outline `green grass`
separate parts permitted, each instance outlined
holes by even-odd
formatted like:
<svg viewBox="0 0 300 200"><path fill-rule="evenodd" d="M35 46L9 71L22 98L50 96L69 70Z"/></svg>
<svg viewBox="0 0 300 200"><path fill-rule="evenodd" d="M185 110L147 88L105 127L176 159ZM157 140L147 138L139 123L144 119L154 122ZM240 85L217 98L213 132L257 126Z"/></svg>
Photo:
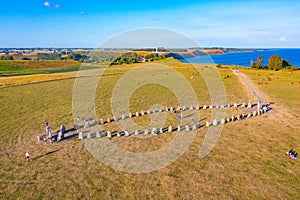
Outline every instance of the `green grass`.
<svg viewBox="0 0 300 200"><path fill-rule="evenodd" d="M101 67L101 66L86 65L86 64L82 65L78 62L72 61L23 61L19 60L17 61L0 61L0 77L3 76L18 76L23 75L42 74L46 74L61 73L77 71L81 68L81 70L85 69L86 70L93 69Z"/></svg>
<svg viewBox="0 0 300 200"><path fill-rule="evenodd" d="M16 64L12 62L6 61L0 61L0 75L3 74L8 74L15 73L13 74L20 73L33 73L34 71L35 70L27 69L23 68Z"/></svg>
<svg viewBox="0 0 300 200"><path fill-rule="evenodd" d="M206 199L210 198L223 199L299 199L300 170L299 161L291 161L283 155L287 149L293 147L300 151L299 120L295 120L295 116L299 116L299 84L295 84L299 77L299 73L273 72L271 83L257 85L257 81L266 82L262 75L269 72L253 70L243 70L254 82L271 100L276 102L273 111L266 115L225 125L221 136L217 144L207 157L199 159L198 155L200 147L204 139L207 129L199 129L195 139L189 149L175 162L160 170L143 174L132 174L114 170L108 167L97 160L86 150L81 141L73 139L64 142L44 145L36 142L36 136L44 132L44 123L48 120L53 130L57 130L62 123L69 128L73 127L72 104L72 92L75 79L64 79L5 88L0 88L0 111L1 115L0 124L0 199ZM109 68L104 73L96 93L96 105L97 117L111 117L111 94L117 81L129 70L138 65L124 65ZM155 103L163 105L177 104L175 96L163 86L154 84L141 87L134 92L130 99L130 110L134 112L147 109ZM171 133L145 139L125 138L112 138L112 142L121 148L135 152L146 152L158 149L167 144L177 133ZM207 89L201 76L189 77L196 71L189 65L174 61L165 63L185 77L195 90L200 105L210 103ZM232 77L223 79L226 91L227 102L243 102L253 98L229 69L219 69L222 76L228 75ZM137 123L146 124L149 120L148 115L135 119ZM29 162L25 161L25 151L31 152L33 160ZM177 115L169 113L168 120L175 124ZM209 112L200 111L201 118L210 118ZM74 72L67 72L62 75L73 77ZM117 127L113 124L102 127L116 129ZM238 110L231 110L226 115L241 112ZM284 89L289 91L282 94Z"/></svg>

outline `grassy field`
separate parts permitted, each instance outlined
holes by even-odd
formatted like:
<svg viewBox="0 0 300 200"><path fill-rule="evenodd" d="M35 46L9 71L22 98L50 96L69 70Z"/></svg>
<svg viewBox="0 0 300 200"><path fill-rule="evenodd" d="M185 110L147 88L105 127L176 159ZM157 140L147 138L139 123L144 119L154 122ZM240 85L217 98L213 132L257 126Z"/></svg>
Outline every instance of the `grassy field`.
<svg viewBox="0 0 300 200"><path fill-rule="evenodd" d="M30 74L51 73L68 72L72 71L76 71L80 68L81 64L81 63L76 61L70 60L47 61L39 61L17 60L12 60L14 61L6 60L1 60L0 63L0 77L2 76L21 75Z"/></svg>
<svg viewBox="0 0 300 200"><path fill-rule="evenodd" d="M75 72L68 72L50 75L43 77L43 75L23 76L8 81L12 87L0 87L0 112L2 116L0 122L0 199L187 199L299 199L300 171L299 160L291 161L285 155L285 151L292 147L300 152L300 125L299 121L300 79L300 73L283 71L275 72L260 70L241 69L263 93L268 100L275 102L273 110L265 115L225 125L221 136L217 144L207 157L200 159L198 153L207 131L205 128L199 129L191 146L178 160L163 169L149 173L133 174L119 171L109 168L96 159L87 151L82 142L75 138L58 143L49 144L45 145L36 141L36 136L44 132L44 123L48 120L53 130L57 130L61 124L65 124L67 128L73 128L72 95L75 78ZM111 96L115 84L127 72L139 64L109 67L103 75L96 92L96 105L97 117L111 117ZM132 112L149 109L154 103L166 106L174 105L178 103L174 94L164 87L156 84L148 84L136 90L131 97L129 107ZM133 137L119 138L112 138L112 142L121 148L135 152L149 152L160 148L175 138L176 132L143 139ZM199 105L210 104L208 91L203 79L192 66L175 61L169 61L164 64L171 67L186 78L195 91ZM225 86L227 102L255 102L255 98L239 81L229 68L220 68L221 77L229 76L223 80ZM145 116L134 119L140 126L149 123L149 116ZM176 125L177 115L171 113L167 115L168 123ZM200 111L200 118L204 118L203 122L211 118L210 113L206 111ZM31 152L32 159L29 163L25 161L25 151ZM116 129L118 128L113 123L104 125L102 129ZM233 109L227 112L227 116L242 112L238 109ZM10 78L3 78L0 82L4 82ZM194 74L194 79L189 78ZM267 76L271 78L270 82Z"/></svg>

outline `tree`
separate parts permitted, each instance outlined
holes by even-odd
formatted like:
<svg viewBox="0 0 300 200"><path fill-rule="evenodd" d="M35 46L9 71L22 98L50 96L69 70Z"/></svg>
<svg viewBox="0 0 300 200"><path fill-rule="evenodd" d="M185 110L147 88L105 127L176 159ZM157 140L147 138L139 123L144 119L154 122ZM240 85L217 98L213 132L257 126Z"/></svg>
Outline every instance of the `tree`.
<svg viewBox="0 0 300 200"><path fill-rule="evenodd" d="M14 60L13 57L14 56L8 55L4 55L6 56L2 56L1 55L0 60Z"/></svg>
<svg viewBox="0 0 300 200"><path fill-rule="evenodd" d="M268 61L268 69L273 70L277 70L275 71L291 66L289 62L290 61L283 60L280 56L276 54L276 55L271 56Z"/></svg>
<svg viewBox="0 0 300 200"><path fill-rule="evenodd" d="M50 54L48 53L38 53L37 56L38 59L41 60L59 60L61 59L61 55L57 53Z"/></svg>
<svg viewBox="0 0 300 200"><path fill-rule="evenodd" d="M258 56L256 62L252 62L252 66L250 67L258 69L263 69L264 68L263 63L263 61L264 57L262 56Z"/></svg>
<svg viewBox="0 0 300 200"><path fill-rule="evenodd" d="M68 55L67 58L68 59L72 59L76 61L83 62L88 58L87 55L83 55L78 53L72 53Z"/></svg>

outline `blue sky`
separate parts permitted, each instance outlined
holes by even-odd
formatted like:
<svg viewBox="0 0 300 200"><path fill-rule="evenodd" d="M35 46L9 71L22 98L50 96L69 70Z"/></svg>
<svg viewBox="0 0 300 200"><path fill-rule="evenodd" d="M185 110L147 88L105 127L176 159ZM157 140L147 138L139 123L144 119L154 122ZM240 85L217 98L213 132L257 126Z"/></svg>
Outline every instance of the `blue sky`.
<svg viewBox="0 0 300 200"><path fill-rule="evenodd" d="M108 38L122 32L145 27L154 27L170 29L181 33L197 41L201 46L208 47L212 46L227 47L242 47L247 48L254 47L258 48L267 47L300 47L300 0L238 0L234 1L224 0L195 0L185 1L179 0L149 1L132 1L120 0L114 1L108 0L104 1L100 0L94 1L88 0L84 1L76 0L49 0L45 1L35 0L27 1L23 0L1 1L0 14L0 24L1 30L0 47L95 47Z"/></svg>

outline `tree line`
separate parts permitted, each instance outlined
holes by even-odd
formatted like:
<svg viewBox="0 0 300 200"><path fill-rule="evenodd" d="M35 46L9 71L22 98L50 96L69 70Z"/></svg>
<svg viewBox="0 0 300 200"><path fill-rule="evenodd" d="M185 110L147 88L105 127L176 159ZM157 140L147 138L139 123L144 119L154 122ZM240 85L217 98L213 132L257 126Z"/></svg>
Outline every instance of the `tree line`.
<svg viewBox="0 0 300 200"><path fill-rule="evenodd" d="M275 70L275 71L283 69L298 69L297 67L293 67L288 60L286 60L282 59L279 55L275 54L276 55L272 55L268 60L268 65L266 66L265 67L263 63L264 57L262 56L258 56L255 62L252 62L251 67L257 69L264 69Z"/></svg>

